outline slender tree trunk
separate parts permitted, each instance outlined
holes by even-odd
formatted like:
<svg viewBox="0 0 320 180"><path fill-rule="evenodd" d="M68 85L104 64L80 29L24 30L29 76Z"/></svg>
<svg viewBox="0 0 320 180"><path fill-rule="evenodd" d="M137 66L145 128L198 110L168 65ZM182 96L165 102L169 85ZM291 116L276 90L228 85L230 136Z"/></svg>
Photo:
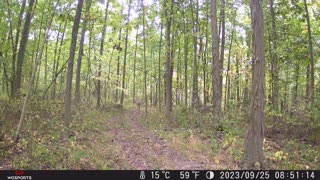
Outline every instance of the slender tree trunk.
<svg viewBox="0 0 320 180"><path fill-rule="evenodd" d="M101 107L101 80L100 80L102 68L101 70L101 63L102 59L99 58L98 69L98 71L97 76L98 76L96 89L97 97L97 103L96 107L99 108ZM108 12L109 0L108 0L106 4L105 14L103 27L102 32L102 36L100 44L100 56L102 56L104 52L104 42L106 31L106 24ZM121 29L120 32L121 34ZM120 48L120 45L119 46ZM119 59L118 60L119 62Z"/></svg>
<svg viewBox="0 0 320 180"><path fill-rule="evenodd" d="M193 78L192 97L192 108L198 109L199 104L198 87L198 63L197 58L198 46L197 42L198 24L197 20L198 18L198 14L196 14L196 18L194 18L194 13L193 6L194 6L192 2L193 0L190 1L192 9L191 10L192 15L192 20L193 28L192 26L193 32ZM194 11L198 12L198 8Z"/></svg>
<svg viewBox="0 0 320 180"><path fill-rule="evenodd" d="M123 74L122 83L122 91L121 95L120 104L123 105L124 95L125 91L124 93L125 86L126 70L126 62L127 56L128 40L129 25L130 19L130 13L132 0L129 1L129 6L127 20L128 18L127 23L126 31L125 42L125 48L124 55L123 68L123 72L122 76Z"/></svg>
<svg viewBox="0 0 320 180"><path fill-rule="evenodd" d="M43 8L41 18L39 30L38 37L36 40L37 42L37 47L34 53L35 53L35 61L33 58L34 56L32 56L32 60L36 62L36 59L38 59L39 52L38 54L39 50L40 52L39 48L40 50L41 39L43 24L47 25L46 24L47 22L44 23L44 15L45 8ZM35 88L33 89L37 90L39 83L41 68L41 61L40 61L38 73L35 85ZM32 71L30 71L30 79L32 75ZM47 20L47 19L45 20L46 22ZM41 56L40 58L42 58ZM30 69L32 69L31 67Z"/></svg>
<svg viewBox="0 0 320 180"><path fill-rule="evenodd" d="M137 54L137 50L138 34L138 27L136 31L135 44L134 58L133 77L133 104L135 104L136 94L136 64Z"/></svg>
<svg viewBox="0 0 320 180"><path fill-rule="evenodd" d="M119 102L118 101L118 97L119 91L118 89L119 85L120 67L120 57L118 53L117 62L117 67L116 74L117 72L116 86L117 86L116 90L115 99L115 103ZM122 46L120 46L121 42L120 44L121 41L122 27L120 27L118 38L119 43L117 43L119 44L115 46L116 50L118 50L119 53L121 51L120 47ZM121 14L123 14L122 11Z"/></svg>
<svg viewBox="0 0 320 180"><path fill-rule="evenodd" d="M222 102L222 75L223 75L222 73L224 61L225 45L225 0L220 0L221 6L220 12L221 32L221 38L220 55L220 65L219 69L220 73L220 86L218 90L220 91L219 93L221 97L221 104Z"/></svg>
<svg viewBox="0 0 320 180"><path fill-rule="evenodd" d="M255 168L259 169L263 167L263 162L264 158L263 151L264 127L264 123L265 115L264 117L265 95L265 72L264 49L264 32L262 4L262 0L251 0L251 17L253 46L252 65L252 88L251 111L249 117L249 123L245 141L244 164L249 169Z"/></svg>
<svg viewBox="0 0 320 180"><path fill-rule="evenodd" d="M184 90L185 90L184 94L185 100L184 100L185 102L186 107L188 103L188 45L189 41L188 43L187 28L187 18L185 16L186 10L183 11L184 25Z"/></svg>
<svg viewBox="0 0 320 180"><path fill-rule="evenodd" d="M22 19L26 3L26 0L23 0L22 2L20 11L19 16L17 28L15 40L13 37L12 19L11 14L11 10L9 9L10 7L9 0L7 0L8 13L10 21L9 22L10 30L10 34L12 41L12 49L13 47L12 53L13 51L12 60L12 70L11 87L11 97L13 97L15 93L15 88L16 74L15 76L16 70L16 62L18 47L19 38L20 34L20 30L22 22Z"/></svg>
<svg viewBox="0 0 320 180"><path fill-rule="evenodd" d="M80 102L80 83L81 69L83 53L84 45L85 33L87 29L86 28L88 15L89 15L91 3L93 1L89 0L86 0L86 12L85 16L86 16L83 21L83 25L82 27L80 41L80 45L79 50L77 63L76 76L75 96L75 100L78 105Z"/></svg>
<svg viewBox="0 0 320 180"><path fill-rule="evenodd" d="M145 113L147 117L148 98L147 97L147 78L146 61L146 41L145 24L145 10L144 1L142 0L143 12L143 51L144 67L144 91L145 107Z"/></svg>
<svg viewBox="0 0 320 180"><path fill-rule="evenodd" d="M24 100L21 113L20 118L18 125L17 130L15 134L15 141L18 142L19 138L20 131L22 126L22 123L24 119L26 105L29 98L31 96L35 77L38 66L40 64L42 56L43 51L49 37L49 30L50 32L52 22L55 14L54 11L53 12L48 25L47 24L47 29L45 33L41 48L39 50L39 55L36 60L34 68L33 68L31 77L29 81L28 89L25 97ZM59 4L59 0L58 0L54 8L55 10L58 4Z"/></svg>
<svg viewBox="0 0 320 180"><path fill-rule="evenodd" d="M245 83L243 93L244 91L243 103L243 107L245 112L248 112L249 98L249 64L251 60L250 56L251 52L251 37L249 31L249 29L246 29L246 44L248 48L247 51L247 61L245 65Z"/></svg>
<svg viewBox="0 0 320 180"><path fill-rule="evenodd" d="M25 52L28 40L29 33L30 29L30 25L32 17L33 6L35 1L34 0L30 0L29 2L28 9L25 20L24 26L20 43L20 46L18 54L17 64L16 79L14 92L15 92L14 94L18 93L19 95L22 82L22 68L23 68Z"/></svg>
<svg viewBox="0 0 320 180"><path fill-rule="evenodd" d="M206 106L209 101L209 91L208 89L209 85L207 85L207 78L208 74L207 71L208 63L207 65L208 53L208 40L209 34L208 36L209 14L209 4L208 7L206 11L206 23L205 42L204 53L202 53L203 61L203 92L204 106Z"/></svg>
<svg viewBox="0 0 320 180"><path fill-rule="evenodd" d="M213 83L212 81L213 87L213 120L216 126L217 125L219 124L221 119L222 119L222 106L221 108L222 95L220 89L222 88L221 83L221 62L219 58L219 39L218 34L217 19L217 15L216 0L211 0L211 14L212 42L212 52L213 62L212 66L213 72Z"/></svg>
<svg viewBox="0 0 320 180"><path fill-rule="evenodd" d="M278 110L278 89L278 69L277 50L277 41L276 26L274 9L274 5L273 0L270 0L270 8L272 24L272 32L273 48L271 52L272 52L272 62L271 66L272 76L272 82L273 86L272 93L272 103L274 110Z"/></svg>
<svg viewBox="0 0 320 180"><path fill-rule="evenodd" d="M88 66L87 71L87 75L88 83L87 81L88 89L88 101L91 102L91 94L92 96L91 85L92 84L91 81L92 70L91 67L91 54L92 46L93 32L94 22L93 20L91 27L89 37L89 43L88 56L87 61L88 65L86 66Z"/></svg>
<svg viewBox="0 0 320 180"><path fill-rule="evenodd" d="M162 43L163 27L162 23L161 22L160 27L161 25L160 30L161 28L160 33L160 38L159 47L158 68L158 98L159 106L159 110L161 110L161 104L162 100L161 97L162 99L161 94L161 78L162 80L161 75L161 55Z"/></svg>
<svg viewBox="0 0 320 180"><path fill-rule="evenodd" d="M55 99L56 95L56 85L57 79L60 73L58 73L59 65L60 58L63 44L66 30L67 26L67 21L66 19L64 26L61 38L59 47L58 51L57 56L55 55L54 59L55 57L56 64L54 70L54 76L52 82L53 87L52 88L52 99ZM57 39L57 44L58 42L59 38L58 36ZM62 68L61 72L63 70Z"/></svg>
<svg viewBox="0 0 320 180"><path fill-rule="evenodd" d="M236 90L236 96L237 104L239 104L240 100L240 80L239 65L239 58L237 53L236 58L236 84L235 82Z"/></svg>
<svg viewBox="0 0 320 180"><path fill-rule="evenodd" d="M226 87L225 94L225 98L224 109L229 108L229 104L230 92L230 79L229 75L230 69L231 51L232 50L233 38L234 31L233 29L230 37L230 43L228 52L227 69L226 77L225 81Z"/></svg>
<svg viewBox="0 0 320 180"><path fill-rule="evenodd" d="M70 49L69 54L68 65L67 80L66 84L65 101L65 110L64 114L65 126L65 138L69 138L70 134L71 111L71 107L72 89L72 82L73 70L74 60L76 48L77 41L77 37L80 21L83 3L84 0L78 0L78 3L75 17L74 18L74 22L72 30L72 35Z"/></svg>
<svg viewBox="0 0 320 180"><path fill-rule="evenodd" d="M298 100L298 96L299 80L300 64L299 60L297 60L295 70L295 84L294 88L293 99L292 103L293 105L291 111L292 112L296 111L299 105L297 104L299 103Z"/></svg>
<svg viewBox="0 0 320 180"><path fill-rule="evenodd" d="M307 96L309 100L311 107L313 107L314 103L314 61L313 54L312 37L311 26L310 21L308 9L306 0L304 0L304 4L306 16L308 32L308 41L310 57L310 64L308 67L308 71L310 68L310 72L306 71L308 72L307 76L309 75L310 77L310 82L308 78L307 86L308 84L309 86L309 92L307 92ZM308 74L310 73L310 75Z"/></svg>

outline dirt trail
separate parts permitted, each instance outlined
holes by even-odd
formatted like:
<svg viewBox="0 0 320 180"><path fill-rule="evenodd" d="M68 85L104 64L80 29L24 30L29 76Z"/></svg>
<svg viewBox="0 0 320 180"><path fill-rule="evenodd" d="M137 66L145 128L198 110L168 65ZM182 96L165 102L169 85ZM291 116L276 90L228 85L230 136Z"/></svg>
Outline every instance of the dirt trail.
<svg viewBox="0 0 320 180"><path fill-rule="evenodd" d="M115 144L120 145L121 149L121 154L119 158L120 163L125 161L127 164L125 168L132 169L200 169L205 169L207 164L200 162L195 161L187 158L177 151L167 146L166 142L153 133L148 130L140 125L139 119L142 115L142 112L132 110L128 110L110 119L108 124L111 123L111 126L114 126L118 128L112 128L108 127L109 134L112 138L112 142Z"/></svg>

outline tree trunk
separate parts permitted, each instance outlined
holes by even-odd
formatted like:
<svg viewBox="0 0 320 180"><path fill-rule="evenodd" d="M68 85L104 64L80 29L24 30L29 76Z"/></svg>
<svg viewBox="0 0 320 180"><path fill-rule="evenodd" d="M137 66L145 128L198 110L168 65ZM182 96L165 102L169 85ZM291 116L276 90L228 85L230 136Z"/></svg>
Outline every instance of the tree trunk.
<svg viewBox="0 0 320 180"><path fill-rule="evenodd" d="M220 89L222 88L221 83L221 62L219 58L219 39L218 34L217 19L217 15L216 0L211 0L211 18L212 38L212 52L213 62L212 66L213 72L212 77L213 75L213 83L212 81L213 87L213 121L215 125L215 126L219 125L220 121L222 118L222 109L221 105L222 97L222 93Z"/></svg>
<svg viewBox="0 0 320 180"><path fill-rule="evenodd" d="M309 91L307 95L309 101L307 102L310 102L311 107L313 107L314 101L314 63L313 52L312 39L311 34L312 36L310 20L308 10L307 4L306 0L304 0L304 4L306 16L308 32L308 41L310 57L310 64L308 67L309 70L310 68L310 76L308 72L307 72L310 77L310 82L308 79L307 85L309 85Z"/></svg>
<svg viewBox="0 0 320 180"><path fill-rule="evenodd" d="M158 96L159 110L161 110L161 104L162 100L161 97L162 99L161 94L161 78L162 80L161 75L161 55L162 43L163 27L162 22L160 26L161 31L160 29L160 36L159 49L158 68Z"/></svg>
<svg viewBox="0 0 320 180"><path fill-rule="evenodd" d="M36 60L34 68L33 68L31 77L29 81L28 89L25 97L24 100L21 112L20 118L15 136L15 141L18 142L19 138L20 131L22 126L22 123L24 119L26 105L28 100L31 95L33 87L35 77L38 66L40 64L42 56L43 51L48 39L49 39L49 30L50 32L52 22L55 14L53 10L52 16L50 18L49 25L48 23L47 27L41 47L39 50L39 55ZM54 8L55 10L58 4L59 4L59 0L58 0Z"/></svg>
<svg viewBox="0 0 320 180"><path fill-rule="evenodd" d="M147 117L148 98L147 97L147 78L146 61L146 43L145 22L145 10L144 1L142 0L143 12L143 51L144 67L144 92L145 108L145 113Z"/></svg>
<svg viewBox="0 0 320 180"><path fill-rule="evenodd" d="M165 91L166 95L166 116L169 118L172 111L172 86L173 66L173 51L171 36L171 29L172 17L173 11L172 13L173 7L173 0L169 3L170 5L170 9L168 8L166 2L165 3L165 10L167 15L166 30L166 63L165 82L165 87L166 87Z"/></svg>
<svg viewBox="0 0 320 180"><path fill-rule="evenodd" d="M72 82L73 70L74 60L76 48L77 41L77 37L80 21L83 3L84 0L78 0L78 3L75 17L74 18L74 22L72 30L72 35L70 47L68 63L67 79L66 83L65 102L65 110L64 114L65 126L65 138L69 138L70 134L70 130L71 114L71 108L72 88Z"/></svg>
<svg viewBox="0 0 320 180"><path fill-rule="evenodd" d="M193 27L192 25L193 33L193 77L192 96L192 108L197 109L198 109L199 104L198 85L198 63L197 59L198 45L197 41L198 25L198 14L196 14L196 18L194 18L193 0L190 1L191 5L192 21ZM195 10L195 12L198 12L198 8ZM198 7L198 4L197 6Z"/></svg>
<svg viewBox="0 0 320 180"><path fill-rule="evenodd" d="M219 69L220 73L220 86L218 90L220 91L219 93L221 97L220 100L222 104L222 74L224 61L225 43L225 0L220 0L221 6L220 13L221 31L221 38L220 55L220 65Z"/></svg>
<svg viewBox="0 0 320 180"><path fill-rule="evenodd" d="M119 53L118 52L117 63L117 67L116 74L117 74L116 78L117 76L116 81L116 87L117 85L116 89L115 98L115 103L119 102L118 101L118 97L119 91L118 89L119 85L120 67L120 59L119 52L120 54L121 48L120 50L121 44L120 46L121 42L121 37L122 31L122 27L120 27L118 38L118 45L117 45L113 48L117 48L115 49L118 50ZM121 13L122 15L122 12Z"/></svg>
<svg viewBox="0 0 320 180"><path fill-rule="evenodd" d="M11 97L13 97L15 92L15 82L16 64L16 59L18 47L18 43L20 34L20 29L22 21L22 19L26 3L26 0L23 0L22 3L19 15L18 23L17 28L15 40L13 36L12 20L10 7L9 0L7 0L8 15L10 20L9 21L10 31L10 35L12 43L12 70L11 87Z"/></svg>
<svg viewBox="0 0 320 180"><path fill-rule="evenodd" d="M82 61L84 45L85 34L86 30L87 20L89 13L92 0L86 0L86 16L83 21L83 26L81 31L81 35L80 44L79 50L77 63L76 76L75 96L75 100L78 105L80 102L80 77Z"/></svg>
<svg viewBox="0 0 320 180"><path fill-rule="evenodd" d="M67 26L67 22L68 22L66 19L64 26L64 27L61 38L60 43L59 49L57 54L55 53L55 58L54 56L56 63L54 70L53 68L54 72L54 76L52 82L53 87L52 88L52 99L55 99L56 95L56 84L59 73L58 74L59 64L60 58L63 44L66 31ZM58 42L59 38L58 36L57 39L57 44ZM63 70L62 68L61 72ZM56 56L57 55L57 58Z"/></svg>
<svg viewBox="0 0 320 180"><path fill-rule="evenodd" d="M188 43L187 28L187 18L185 17L185 13L186 13L184 9L183 13L184 23L184 90L185 90L184 94L185 100L184 100L185 102L186 107L188 103L188 45L189 41Z"/></svg>
<svg viewBox="0 0 320 180"><path fill-rule="evenodd" d="M135 104L136 96L136 64L137 54L137 50L138 34L138 27L136 31L135 44L134 58L133 67L134 65L133 70L133 104Z"/></svg>
<svg viewBox="0 0 320 180"><path fill-rule="evenodd" d="M102 59L99 59L98 65L98 69L97 78L98 76L96 89L97 97L97 102L96 107L99 108L100 108L101 104L101 80L100 80L102 68L101 70L101 63ZM105 14L103 27L102 32L102 36L100 44L100 56L104 55L103 54L104 48L104 42L106 31L106 24L108 12L109 0L108 0L106 4ZM120 32L121 34L121 29ZM120 48L120 45L119 46ZM118 60L119 62L119 59Z"/></svg>
<svg viewBox="0 0 320 180"><path fill-rule="evenodd" d="M128 18L127 23L126 31L125 42L125 48L124 55L123 68L123 72L122 76L123 74L122 83L122 91L121 95L120 104L123 105L125 85L126 68L127 51L128 45L128 34L129 30L130 14L132 0L129 1L129 6L127 20Z"/></svg>
<svg viewBox="0 0 320 180"><path fill-rule="evenodd" d="M272 41L273 47L271 48L273 48L271 52L272 52L272 61L271 65L272 77L272 85L273 83L272 90L272 105L274 110L277 111L278 111L278 94L279 90L278 85L278 69L277 50L277 43L276 26L274 9L273 4L274 6L273 0L270 0L270 8L272 24L272 37L273 43Z"/></svg>
<svg viewBox="0 0 320 180"><path fill-rule="evenodd" d="M18 54L17 65L16 78L15 85L14 94L19 94L22 82L22 68L23 68L25 52L28 40L29 33L32 16L33 7L35 0L30 0L29 2L27 14L26 14L24 26L20 43L20 46Z"/></svg>
<svg viewBox="0 0 320 180"><path fill-rule="evenodd" d="M205 30L206 28L205 37L205 46L202 55L203 61L203 102L204 106L206 106L209 101L209 91L208 89L209 85L207 85L208 73L207 74L208 68L207 70L208 64L207 65L208 57L208 39L209 35L208 34L209 16L209 5L207 6L206 15L206 23Z"/></svg>
<svg viewBox="0 0 320 180"><path fill-rule="evenodd" d="M295 81L294 90L292 102L293 105L291 109L291 112L293 112L297 111L298 105L299 107L298 103L299 104L298 100L298 96L299 80L300 64L299 60L297 60L295 68Z"/></svg>
<svg viewBox="0 0 320 180"><path fill-rule="evenodd" d="M246 168L251 169L255 168L259 169L262 168L264 159L263 150L264 128L264 123L265 115L264 117L265 95L265 72L264 49L264 32L263 21L262 0L251 0L251 12L252 34L253 43L252 68L252 88L251 111L249 117L249 121L248 130L246 135L245 144L244 163Z"/></svg>
<svg viewBox="0 0 320 180"><path fill-rule="evenodd" d="M230 43L228 52L227 69L226 77L225 82L226 86L225 95L225 100L224 109L228 108L230 95L230 79L229 75L230 67L231 53L233 41L233 37L234 31L233 29L230 37Z"/></svg>

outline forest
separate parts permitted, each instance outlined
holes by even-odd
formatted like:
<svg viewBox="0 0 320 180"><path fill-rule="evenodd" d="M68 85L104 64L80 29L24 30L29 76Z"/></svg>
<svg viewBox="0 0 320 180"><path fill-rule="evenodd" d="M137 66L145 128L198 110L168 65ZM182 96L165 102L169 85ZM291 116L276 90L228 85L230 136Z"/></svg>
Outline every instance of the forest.
<svg viewBox="0 0 320 180"><path fill-rule="evenodd" d="M33 170L111 170L173 169L251 169L320 170L320 1L315 0L106 0L0 0L0 170L28 169Z"/></svg>

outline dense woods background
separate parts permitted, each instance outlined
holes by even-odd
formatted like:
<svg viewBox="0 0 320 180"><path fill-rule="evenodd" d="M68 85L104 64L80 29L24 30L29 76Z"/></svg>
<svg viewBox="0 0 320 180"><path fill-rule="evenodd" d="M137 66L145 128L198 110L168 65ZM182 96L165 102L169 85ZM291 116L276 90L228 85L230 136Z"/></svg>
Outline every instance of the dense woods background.
<svg viewBox="0 0 320 180"><path fill-rule="evenodd" d="M319 169L320 137L319 51L320 41L320 2L316 0L239 0L231 1L219 0L131 0L127 1L105 0L46 0L1 0L0 5L0 157L0 169L106 169L209 168L237 169L241 168L258 169ZM163 154L160 149L166 149L171 152L165 157L175 157L176 166L166 159L154 161L156 155ZM151 147L150 154L140 147ZM178 165L185 162L188 158L189 166ZM147 154L144 158L138 155L143 152ZM141 136L150 140L146 144Z"/></svg>

